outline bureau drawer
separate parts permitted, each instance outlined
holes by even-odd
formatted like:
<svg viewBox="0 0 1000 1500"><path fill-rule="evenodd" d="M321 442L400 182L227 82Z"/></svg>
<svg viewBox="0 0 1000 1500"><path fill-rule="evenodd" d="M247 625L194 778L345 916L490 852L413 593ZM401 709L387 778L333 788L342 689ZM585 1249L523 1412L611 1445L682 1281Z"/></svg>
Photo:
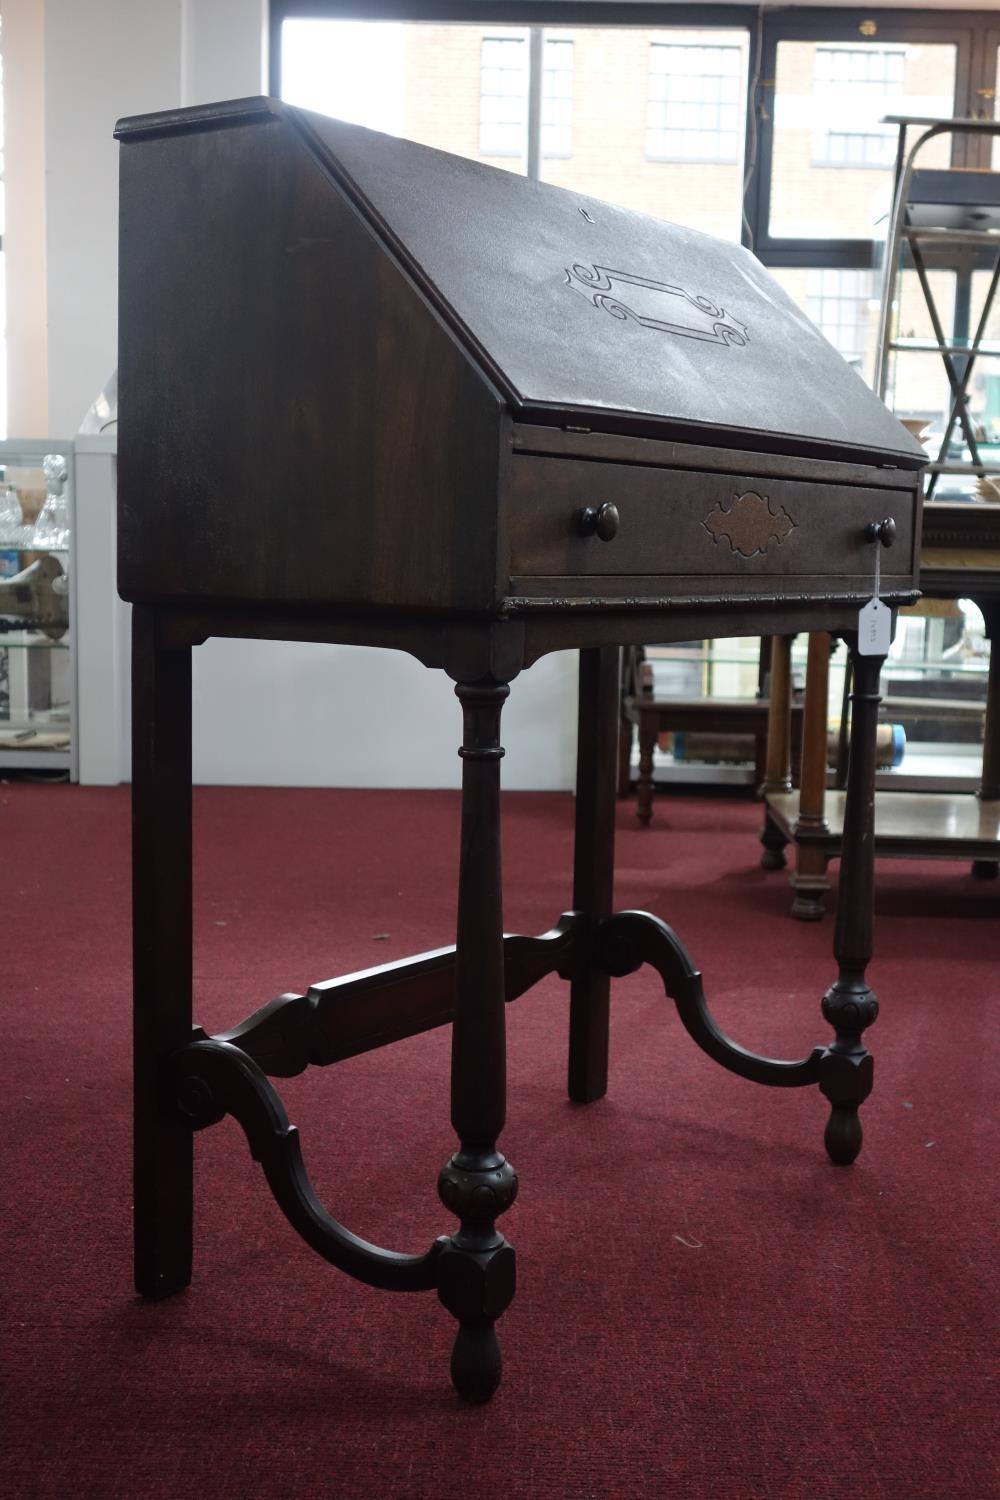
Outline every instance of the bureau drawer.
<svg viewBox="0 0 1000 1500"><path fill-rule="evenodd" d="M881 550L882 594L911 592L914 586L914 529L918 499L917 486L894 473L891 484L866 486L567 459L518 454L513 457L508 520L512 593L589 592L596 580L627 579L629 594L705 591L706 580L715 580L717 591L747 594L812 578L819 592L835 577L845 589L871 594L875 547L866 537L867 524L892 516L898 529L893 547ZM580 534L587 520L599 529Z"/></svg>

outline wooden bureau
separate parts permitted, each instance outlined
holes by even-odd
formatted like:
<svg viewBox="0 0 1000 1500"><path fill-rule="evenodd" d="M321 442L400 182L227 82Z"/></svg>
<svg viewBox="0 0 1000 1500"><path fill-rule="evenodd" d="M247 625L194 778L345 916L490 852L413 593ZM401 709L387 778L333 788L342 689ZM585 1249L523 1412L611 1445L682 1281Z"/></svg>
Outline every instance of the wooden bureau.
<svg viewBox="0 0 1000 1500"><path fill-rule="evenodd" d="M329 1262L366 1283L395 1290L434 1290L458 1323L451 1376L467 1400L489 1400L501 1376L494 1324L514 1295L513 1252L496 1225L518 1185L498 1146L505 1110L504 1006L552 971L570 983L569 1094L584 1103L606 1091L610 978L652 963L694 1041L729 1071L764 1085L818 1086L832 1107L825 1140L834 1161L850 1163L862 1145L858 1110L871 1088L872 1063L862 1037L878 1008L864 975L871 948L870 804L880 657L856 652L855 733L835 952L839 971L821 1004L834 1037L797 1062L761 1059L730 1042L712 1021L698 973L674 933L655 916L611 909L619 647L724 634L856 629L882 542L882 599L891 607L914 598L923 453L744 248L402 140L256 98L121 122L119 587L134 606L136 1280L144 1296L167 1297L191 1279L192 1134L232 1113L290 1223ZM191 649L213 635L394 646L451 675L463 710L462 838L455 946L279 997L220 1035L191 1028ZM453 1023L452 1124L459 1143L442 1170L437 1191L459 1226L422 1253L402 1255L359 1241L318 1203L272 1081L449 1022ZM574 907L539 937L503 936L500 861L500 714L511 684L529 663L556 649L581 650Z"/></svg>

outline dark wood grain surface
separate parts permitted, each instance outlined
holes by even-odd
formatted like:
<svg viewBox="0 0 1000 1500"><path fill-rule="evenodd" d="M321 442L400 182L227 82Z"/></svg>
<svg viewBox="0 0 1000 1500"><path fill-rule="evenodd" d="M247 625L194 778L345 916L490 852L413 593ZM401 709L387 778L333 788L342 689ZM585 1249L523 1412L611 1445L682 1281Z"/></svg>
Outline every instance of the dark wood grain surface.
<svg viewBox="0 0 1000 1500"><path fill-rule="evenodd" d="M503 413L497 396L390 256L379 247L358 215L281 123L266 116L228 129L129 141L122 153L120 315L119 588L127 599L228 601L480 610L493 607L496 591L496 511Z"/></svg>
<svg viewBox="0 0 1000 1500"><path fill-rule="evenodd" d="M541 412L558 425L562 410L591 413L601 425L613 425L615 415L652 423L671 434L712 432L713 441L795 451L881 452L912 468L923 466L924 453L751 253L738 245L478 162L309 112L285 108L285 115L340 186L359 204L517 409Z"/></svg>

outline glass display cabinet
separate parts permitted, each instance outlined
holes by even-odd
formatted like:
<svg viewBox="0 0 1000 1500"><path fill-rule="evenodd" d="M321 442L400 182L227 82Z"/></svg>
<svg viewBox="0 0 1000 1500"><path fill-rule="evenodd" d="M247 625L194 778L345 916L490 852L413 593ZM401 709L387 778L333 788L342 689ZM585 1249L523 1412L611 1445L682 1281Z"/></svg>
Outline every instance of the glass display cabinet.
<svg viewBox="0 0 1000 1500"><path fill-rule="evenodd" d="M73 532L73 444L62 439L0 441L0 768L63 773L76 780L75 687L72 574Z"/></svg>

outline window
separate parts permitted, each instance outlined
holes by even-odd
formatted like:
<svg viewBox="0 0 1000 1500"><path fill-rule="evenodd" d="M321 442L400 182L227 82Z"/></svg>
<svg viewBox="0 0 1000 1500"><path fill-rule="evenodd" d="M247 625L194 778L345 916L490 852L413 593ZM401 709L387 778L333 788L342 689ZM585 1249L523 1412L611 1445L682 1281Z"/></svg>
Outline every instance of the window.
<svg viewBox="0 0 1000 1500"><path fill-rule="evenodd" d="M805 311L828 340L834 345L849 363L861 370L867 361L870 333L873 338L872 309L877 307L878 293L873 272L865 270L841 270L824 268L807 271Z"/></svg>
<svg viewBox="0 0 1000 1500"><path fill-rule="evenodd" d="M954 113L960 59L957 46L949 41L861 43L778 37L762 68L773 59L775 87L767 90L766 117L761 120L762 183L769 195L769 217L763 242L756 236L755 245L767 265L768 240L798 240L803 254L810 255L809 241L852 242L853 266L872 265L872 242L882 233L890 205L896 129L879 123L886 113L948 117ZM948 166L951 144L941 136L929 144L926 165Z"/></svg>
<svg viewBox="0 0 1000 1500"><path fill-rule="evenodd" d="M886 114L899 112L904 96L906 49L857 48L821 46L816 49L815 74L815 100L820 128L814 142L814 159L818 165L884 168L893 164L897 132L895 127L880 123Z"/></svg>
<svg viewBox="0 0 1000 1500"><path fill-rule="evenodd" d="M546 38L544 45L543 85L541 121L541 153L543 157L570 157L572 148L572 127L574 44L570 40Z"/></svg>
<svg viewBox="0 0 1000 1500"><path fill-rule="evenodd" d="M488 36L483 37L480 104L480 151L483 156L523 156L525 152L528 116L529 46L527 36ZM572 144L573 41L546 38L544 42L542 88L541 151L542 157L569 157Z"/></svg>
<svg viewBox="0 0 1000 1500"><path fill-rule="evenodd" d="M480 113L480 152L485 156L520 156L524 154L527 122L528 48L526 38L485 36L482 42Z"/></svg>
<svg viewBox="0 0 1000 1500"><path fill-rule="evenodd" d="M649 93L646 155L653 159L730 163L737 161L741 123L741 49L733 46L701 46L653 42L649 54Z"/></svg>

